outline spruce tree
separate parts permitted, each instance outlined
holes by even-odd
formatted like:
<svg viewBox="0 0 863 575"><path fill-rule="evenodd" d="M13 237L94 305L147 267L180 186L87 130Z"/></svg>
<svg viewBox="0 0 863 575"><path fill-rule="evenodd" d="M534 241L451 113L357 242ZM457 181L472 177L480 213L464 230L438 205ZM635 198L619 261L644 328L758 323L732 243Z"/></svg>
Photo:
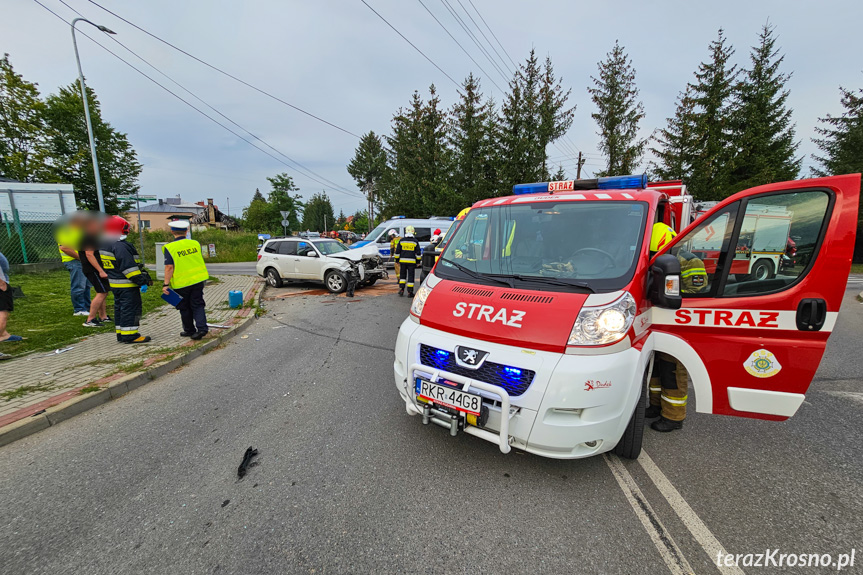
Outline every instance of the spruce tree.
<svg viewBox="0 0 863 575"><path fill-rule="evenodd" d="M822 177L832 175L863 172L863 89L855 91L840 88L840 102L844 109L841 115L837 116L828 115L819 119L820 125L814 128L819 137L812 140L821 151L821 155L812 155L813 159L821 166L812 169L813 175Z"/></svg>
<svg viewBox="0 0 863 575"><path fill-rule="evenodd" d="M736 65L729 64L734 51L728 42L721 28L716 39L709 46L710 57L708 61L701 63L695 74L695 82L690 84L694 106L694 146L691 169L687 182L694 196L702 200L720 200L729 195L731 161L734 155L731 118L734 94L738 72Z"/></svg>
<svg viewBox="0 0 863 575"><path fill-rule="evenodd" d="M463 83L459 99L450 111L449 134L449 143L453 153L452 166L452 187L460 206L467 207L478 201L495 195L497 175L494 163L495 145L495 119L493 102L483 100L479 81L471 73Z"/></svg>
<svg viewBox="0 0 863 575"><path fill-rule="evenodd" d="M659 145L649 148L655 158L651 163L650 171L655 179L668 180L689 179L695 146L694 135L694 104L691 88L687 87L685 91L678 96L677 104L674 116L667 119L667 126L658 130L653 139Z"/></svg>
<svg viewBox="0 0 863 575"><path fill-rule="evenodd" d="M751 66L743 72L743 78L739 85L737 108L734 115L734 140L736 155L733 162L729 193L770 182L790 180L796 178L803 158L794 158L800 143L795 141L795 127L791 120L791 111L786 105L789 92L785 87L791 75L778 71L784 59L776 45L775 28L768 23L764 25L759 36L759 43L752 48L750 55Z"/></svg>
<svg viewBox="0 0 863 575"><path fill-rule="evenodd" d="M374 132L370 131L361 138L360 143L356 149L354 157L347 167L347 171L354 179L358 187L362 189L364 193L371 194L371 200L375 202L375 192L387 169L386 156L381 140Z"/></svg>
<svg viewBox="0 0 863 575"><path fill-rule="evenodd" d="M606 156L606 168L596 176L629 174L635 172L640 163L646 144L646 139L638 139L638 124L644 117L643 105L638 99L639 92L635 84L635 70L623 47L616 41L606 60L598 63L599 77L591 77L595 86L587 89L598 111L591 115L599 127L600 142L597 148Z"/></svg>
<svg viewBox="0 0 863 575"><path fill-rule="evenodd" d="M0 61L0 175L24 182L32 182L48 177L46 163L48 159L48 131L44 118L45 104L40 98L36 84L24 80L22 76L15 72L6 53Z"/></svg>
<svg viewBox="0 0 863 575"><path fill-rule="evenodd" d="M539 112L540 118L538 142L543 158L543 167L542 182L550 179L547 150L548 146L564 135L572 125L575 107L567 108L566 104L572 90L563 90L560 79L555 77L550 57L546 57L542 72L539 97Z"/></svg>

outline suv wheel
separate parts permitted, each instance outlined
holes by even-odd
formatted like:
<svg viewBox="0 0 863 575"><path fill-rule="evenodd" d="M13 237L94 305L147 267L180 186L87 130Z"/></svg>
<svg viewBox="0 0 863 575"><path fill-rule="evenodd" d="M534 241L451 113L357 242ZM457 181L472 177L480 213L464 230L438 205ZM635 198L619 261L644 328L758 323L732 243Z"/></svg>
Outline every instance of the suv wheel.
<svg viewBox="0 0 863 575"><path fill-rule="evenodd" d="M338 294L344 292L347 286L347 279L340 271L334 270L330 270L325 277L325 284L327 288L331 293Z"/></svg>
<svg viewBox="0 0 863 575"><path fill-rule="evenodd" d="M278 288L283 286L283 281L279 274L277 270L273 268L267 268L266 273L266 280L269 286Z"/></svg>

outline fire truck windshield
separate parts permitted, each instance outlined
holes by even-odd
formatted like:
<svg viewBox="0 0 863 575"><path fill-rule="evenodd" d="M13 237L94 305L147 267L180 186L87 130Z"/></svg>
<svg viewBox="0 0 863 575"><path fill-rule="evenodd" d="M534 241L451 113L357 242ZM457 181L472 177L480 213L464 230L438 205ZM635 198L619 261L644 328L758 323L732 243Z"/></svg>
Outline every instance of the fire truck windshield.
<svg viewBox="0 0 863 575"><path fill-rule="evenodd" d="M634 201L562 201L510 204L472 209L447 243L435 272L439 277L472 283L500 284L502 279L514 287L548 291L611 291L623 288L631 279L636 266L636 257L641 251L648 208L647 203Z"/></svg>

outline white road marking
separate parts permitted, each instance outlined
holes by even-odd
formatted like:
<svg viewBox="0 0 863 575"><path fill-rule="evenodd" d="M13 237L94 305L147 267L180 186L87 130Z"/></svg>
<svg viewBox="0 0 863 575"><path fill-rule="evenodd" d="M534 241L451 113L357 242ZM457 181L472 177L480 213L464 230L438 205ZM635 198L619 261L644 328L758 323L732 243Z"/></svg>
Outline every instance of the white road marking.
<svg viewBox="0 0 863 575"><path fill-rule="evenodd" d="M720 543L668 479L656 465L643 449L637 460L658 489L693 536L711 559L711 561L715 566L718 554L727 555L726 551ZM743 575L744 573L738 566L716 566L723 575Z"/></svg>
<svg viewBox="0 0 863 575"><path fill-rule="evenodd" d="M606 453L603 457L635 513L650 537L670 571L674 575L686 575L694 573L687 560L646 499L629 472L616 455Z"/></svg>

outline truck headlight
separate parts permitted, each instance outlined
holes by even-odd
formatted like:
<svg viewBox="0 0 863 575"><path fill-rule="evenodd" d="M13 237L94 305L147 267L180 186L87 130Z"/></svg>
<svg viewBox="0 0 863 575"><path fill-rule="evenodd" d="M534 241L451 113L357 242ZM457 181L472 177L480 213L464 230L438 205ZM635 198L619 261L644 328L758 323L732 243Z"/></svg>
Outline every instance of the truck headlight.
<svg viewBox="0 0 863 575"><path fill-rule="evenodd" d="M610 304L594 307L583 307L580 311L568 339L568 345L575 346L600 345L614 343L622 339L626 334L633 322L636 314L636 304L632 295L627 292L618 299Z"/></svg>
<svg viewBox="0 0 863 575"><path fill-rule="evenodd" d="M410 311L412 316L418 319L421 315L426 301L432 290L432 286L429 281L432 276L428 276L414 296L412 302Z"/></svg>

